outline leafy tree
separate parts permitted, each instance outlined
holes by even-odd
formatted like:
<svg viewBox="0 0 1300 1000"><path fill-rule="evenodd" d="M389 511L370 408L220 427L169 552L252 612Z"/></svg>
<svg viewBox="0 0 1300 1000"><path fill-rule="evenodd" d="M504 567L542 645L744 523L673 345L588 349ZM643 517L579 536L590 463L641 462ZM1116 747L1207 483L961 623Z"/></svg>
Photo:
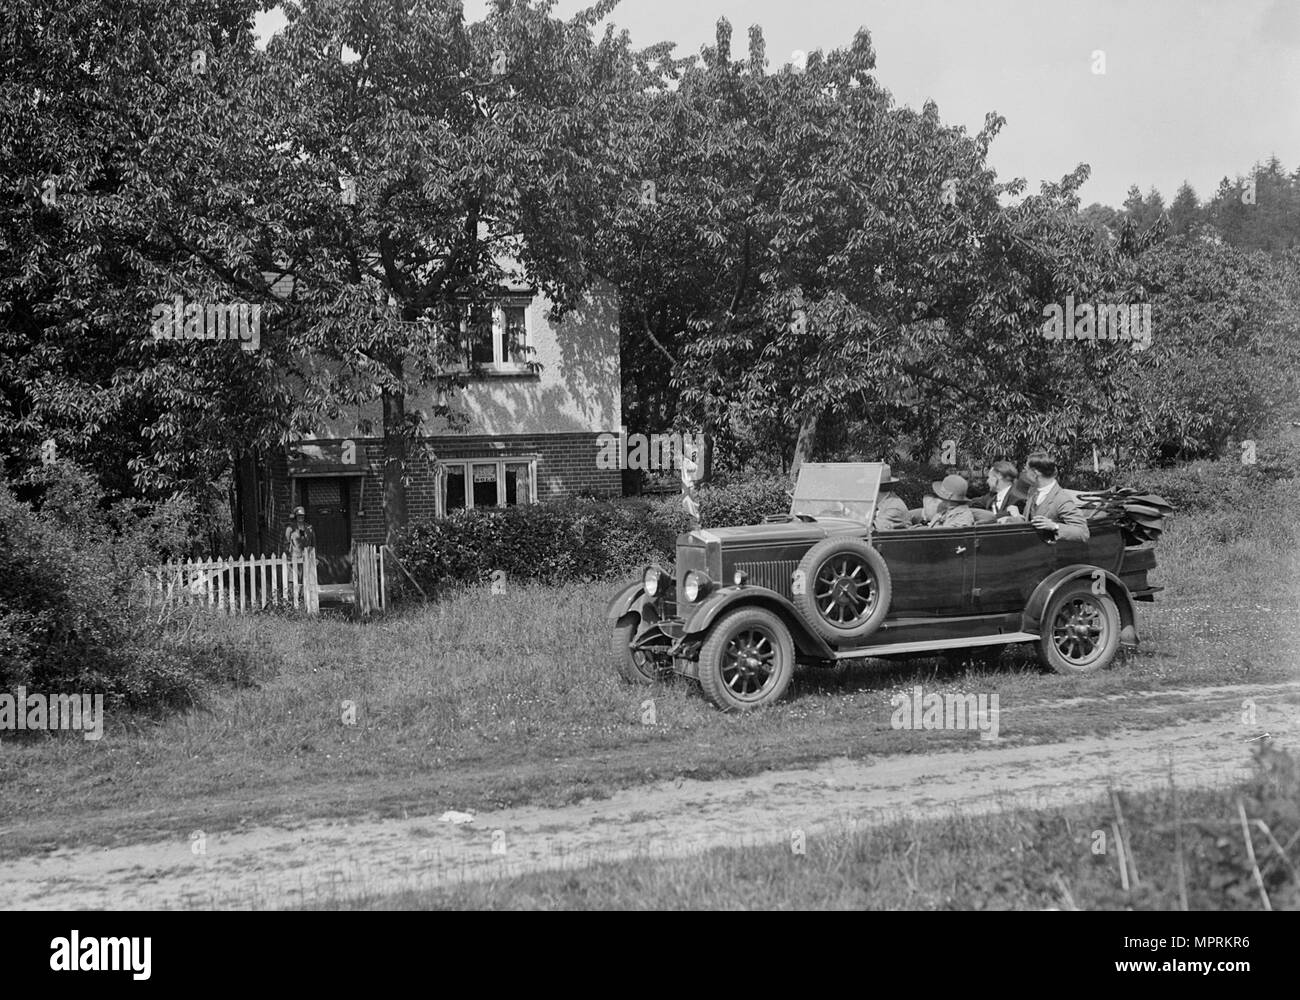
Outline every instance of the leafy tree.
<svg viewBox="0 0 1300 1000"><path fill-rule="evenodd" d="M1233 183L1224 178L1214 198L1206 207L1205 215L1227 242L1246 249L1259 249L1277 255L1300 245L1300 170L1288 176L1277 157L1271 157L1266 164L1256 164L1248 178L1238 176Z"/></svg>
<svg viewBox="0 0 1300 1000"><path fill-rule="evenodd" d="M1148 460L1222 455L1229 442L1257 435L1274 420L1286 414L1300 392L1300 298L1296 294L1297 255L1280 262L1260 252L1245 252L1228 244L1197 237L1179 237L1149 247L1137 261L1137 278L1149 291L1154 325L1151 347L1138 367L1125 374L1128 383L1118 386L1118 395L1130 397L1137 405L1127 443Z"/></svg>
<svg viewBox="0 0 1300 1000"><path fill-rule="evenodd" d="M5 94L11 236L0 249L12 325L0 349L18 363L3 385L7 450L30 465L40 441L53 432L101 469L130 468L137 488L168 491L210 482L243 449L274 446L318 414L379 397L383 408L385 505L390 534L405 520L404 472L408 450L430 417L456 418L448 361L464 357L462 320L500 284L507 254L563 309L572 305L595 275L585 241L592 219L621 183L610 140L639 86L625 35L593 38L591 28L614 4L607 0L563 23L549 15L554 3L500 2L481 24L467 24L456 0L377 4L332 0L285 6L290 23L263 54L253 47L250 26L256 0L170 5L134 0L114 13L89 0L66 12L45 0L23 0L18 20L5 26L11 72ZM157 342L148 336L152 306L178 294L198 303L244 299L268 311L261 351L240 351L234 345ZM435 402L429 411L407 413L406 396L427 386ZM46 174L59 182L53 206L36 197ZM292 281L293 293L284 300L272 290Z"/></svg>
<svg viewBox="0 0 1300 1000"><path fill-rule="evenodd" d="M810 55L803 71L789 65L769 75L760 31L751 30L749 59L730 58L730 27L724 20L700 63L668 61L665 85L645 101L652 124L645 169L659 191L655 205L627 205L600 240L631 314L665 358L672 357L681 418L717 428L738 461L741 437L801 460L811 448L822 415L855 403L901 414L908 411L907 389L953 381L912 353L912 325L956 309L972 289L967 264L978 252L979 221L995 213L1000 188L983 162L988 143L1001 124L994 116L974 139L939 123L937 107L895 110L873 76L875 57L867 31L860 31L849 48Z"/></svg>
<svg viewBox="0 0 1300 1000"><path fill-rule="evenodd" d="M201 228L205 205L229 196L230 185L212 186L210 164L224 155L237 162L258 138L233 128L224 146L212 140L214 117L232 116L239 101L227 84L244 79L253 50L249 22L257 4L243 0L177 5L135 0L109 6L93 1L15 0L0 17L4 67L1 89L0 210L6 218L0 237L0 455L15 472L36 466L45 440L52 440L59 456L81 459L117 492L203 491L230 461L229 443L250 433L274 400L270 382L259 373L270 359L229 345L159 344L150 337L151 308L183 287L174 275L182 253L168 209L185 203ZM199 48L212 60L207 74L194 73L191 58ZM212 283L183 288L190 297L202 298Z"/></svg>

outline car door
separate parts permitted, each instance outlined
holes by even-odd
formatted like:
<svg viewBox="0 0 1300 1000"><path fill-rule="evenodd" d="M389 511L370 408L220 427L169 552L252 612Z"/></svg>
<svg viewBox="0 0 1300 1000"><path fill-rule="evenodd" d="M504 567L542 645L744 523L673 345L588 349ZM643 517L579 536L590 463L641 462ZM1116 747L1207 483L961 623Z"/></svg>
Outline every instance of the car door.
<svg viewBox="0 0 1300 1000"><path fill-rule="evenodd" d="M970 593L974 578L974 528L921 528L874 533L871 542L883 556L890 571L892 590L890 617L950 616L966 613L971 608Z"/></svg>
<svg viewBox="0 0 1300 1000"><path fill-rule="evenodd" d="M1056 569L1059 561L1057 545L1048 541L1049 536L1029 524L982 524L975 532L974 584L972 591L972 606L977 613L1006 613L1022 610L1038 583Z"/></svg>

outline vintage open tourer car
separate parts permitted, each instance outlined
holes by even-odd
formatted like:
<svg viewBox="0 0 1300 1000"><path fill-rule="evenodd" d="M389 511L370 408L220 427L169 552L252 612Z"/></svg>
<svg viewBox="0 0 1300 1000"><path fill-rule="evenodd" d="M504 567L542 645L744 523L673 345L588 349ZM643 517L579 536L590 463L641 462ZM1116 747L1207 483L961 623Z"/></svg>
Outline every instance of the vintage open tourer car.
<svg viewBox="0 0 1300 1000"><path fill-rule="evenodd" d="M989 521L962 528L912 528L873 533L872 526L882 463L814 463L802 465L789 514L767 518L763 524L687 532L678 536L675 568L647 567L641 579L623 589L607 608L618 671L630 681L647 684L674 671L696 679L708 699L723 710L747 710L770 704L783 697L797 662L828 666L847 660L945 654L975 649L996 654L1009 644L1033 642L1042 663L1059 672L1087 673L1106 668L1122 645L1137 645L1136 601L1152 601L1157 588L1146 577L1155 566L1154 545L1124 530L1115 504L1079 502L1090 527L1088 541L1061 540L1026 523L997 524Z"/></svg>

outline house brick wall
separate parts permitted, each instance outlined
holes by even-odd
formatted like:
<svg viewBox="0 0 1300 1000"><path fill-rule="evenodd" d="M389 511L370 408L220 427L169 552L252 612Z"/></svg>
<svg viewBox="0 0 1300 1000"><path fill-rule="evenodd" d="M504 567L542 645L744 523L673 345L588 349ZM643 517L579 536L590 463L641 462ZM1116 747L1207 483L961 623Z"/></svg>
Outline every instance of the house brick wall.
<svg viewBox="0 0 1300 1000"><path fill-rule="evenodd" d="M575 496L580 491L602 496L622 495L622 472L597 468L598 435L594 433L555 434L439 437L431 440L434 452L441 459L537 457L537 500L541 502ZM350 495L352 539L365 543L382 544L386 531L383 507L383 445L381 439L354 438L360 455L363 451L370 470L363 476L345 477ZM411 522L433 519L437 512L437 481L434 464L417 452L408 461L407 503ZM297 500L291 493L291 483L283 450L270 455L267 466L275 499L272 538L279 547Z"/></svg>

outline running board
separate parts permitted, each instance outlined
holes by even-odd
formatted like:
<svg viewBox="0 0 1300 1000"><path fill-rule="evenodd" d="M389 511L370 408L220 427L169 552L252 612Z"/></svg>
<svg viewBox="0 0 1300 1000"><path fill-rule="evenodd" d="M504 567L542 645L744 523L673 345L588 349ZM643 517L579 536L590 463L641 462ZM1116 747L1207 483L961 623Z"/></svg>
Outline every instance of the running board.
<svg viewBox="0 0 1300 1000"><path fill-rule="evenodd" d="M913 652L932 652L981 646L1037 641L1040 637L1034 634L1025 632L1012 632L977 637L922 641L902 642L856 649L836 651L834 655L835 660L848 659L861 659L893 654Z"/></svg>

